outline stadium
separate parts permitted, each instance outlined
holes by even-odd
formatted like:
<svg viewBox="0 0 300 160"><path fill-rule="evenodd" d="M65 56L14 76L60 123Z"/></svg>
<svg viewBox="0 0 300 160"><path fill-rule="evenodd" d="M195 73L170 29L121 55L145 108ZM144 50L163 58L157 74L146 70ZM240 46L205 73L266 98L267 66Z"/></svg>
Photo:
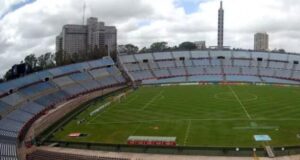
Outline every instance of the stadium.
<svg viewBox="0 0 300 160"><path fill-rule="evenodd" d="M300 54L228 50L208 50L204 51L182 51L135 54L118 56L118 62L114 62L109 56L98 60L74 64L37 72L21 78L0 84L0 111L1 115L0 126L0 152L1 160L12 159L25 159L29 160L48 159L131 159L127 153L140 153L139 159L143 159L143 154L165 154L245 157L262 156L268 157L296 155L300 153L299 107L300 61ZM100 155L96 152L106 151L118 153L112 156L106 154Z"/></svg>

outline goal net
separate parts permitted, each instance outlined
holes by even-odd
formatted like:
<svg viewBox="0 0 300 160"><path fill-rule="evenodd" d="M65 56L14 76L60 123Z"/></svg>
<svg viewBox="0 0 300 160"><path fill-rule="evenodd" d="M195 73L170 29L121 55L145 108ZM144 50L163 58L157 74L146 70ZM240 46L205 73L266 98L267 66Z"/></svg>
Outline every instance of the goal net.
<svg viewBox="0 0 300 160"><path fill-rule="evenodd" d="M115 102L118 102L119 103L124 99L126 99L127 95L127 93L123 93L118 95L112 98L114 99L111 101Z"/></svg>

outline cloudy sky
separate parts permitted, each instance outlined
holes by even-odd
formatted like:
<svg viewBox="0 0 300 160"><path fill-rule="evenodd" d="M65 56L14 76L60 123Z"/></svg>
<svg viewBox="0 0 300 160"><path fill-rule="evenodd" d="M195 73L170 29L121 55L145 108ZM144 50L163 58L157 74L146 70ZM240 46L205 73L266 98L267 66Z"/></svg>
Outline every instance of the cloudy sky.
<svg viewBox="0 0 300 160"><path fill-rule="evenodd" d="M118 30L118 40L119 44L133 43L140 47L147 46L156 41L168 41L170 45L174 45L184 41L192 41L205 40L208 46L216 45L217 11L219 7L219 0L86 0L87 7L86 12L87 17L93 16L97 17L108 25L115 25ZM55 36L60 33L61 27L65 24L82 24L83 0L0 0L0 76L13 64L17 63L30 53L34 53L38 55L49 51L53 52L55 48ZM225 11L225 45L231 46L235 48L243 48L248 49L253 48L253 36L255 32L268 32L270 37L270 48L283 48L291 52L300 52L300 0L223 0Z"/></svg>

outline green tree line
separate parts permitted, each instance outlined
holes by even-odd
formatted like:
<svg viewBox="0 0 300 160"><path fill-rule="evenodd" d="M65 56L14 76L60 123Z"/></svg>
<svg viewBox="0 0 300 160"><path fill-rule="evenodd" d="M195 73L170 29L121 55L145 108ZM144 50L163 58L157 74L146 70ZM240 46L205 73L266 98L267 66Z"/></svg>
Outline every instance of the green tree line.
<svg viewBox="0 0 300 160"><path fill-rule="evenodd" d="M169 46L167 42L163 41L161 42L155 42L150 45L150 47L144 47L140 49L138 48L140 47L133 45L135 44L128 44L124 45L124 47L127 53L130 54L142 53L151 52L155 52L172 51L189 50L193 50L197 49L197 46L192 42L187 41L185 42L180 43L178 46ZM204 47L203 49L205 49Z"/></svg>
<svg viewBox="0 0 300 160"><path fill-rule="evenodd" d="M83 54L83 52L79 53L67 54L62 50L55 53L50 53L50 52L37 56L36 54L32 53L28 55L19 63L14 65L22 64L26 63L25 64L29 65L31 69L31 73L60 66L86 61L90 60L99 59L107 55L108 52L106 48L101 48L95 47L92 52ZM155 42L151 44L149 48L146 47L140 48L133 44L125 44L126 51L130 54L142 53L149 52L174 51L179 50L193 50L197 48L195 44L191 42L183 42L177 46L170 47L167 42L161 41L163 42ZM12 69L9 69L0 80L0 83L4 81L19 77L12 77ZM117 52L115 50L111 55L111 56L115 61Z"/></svg>

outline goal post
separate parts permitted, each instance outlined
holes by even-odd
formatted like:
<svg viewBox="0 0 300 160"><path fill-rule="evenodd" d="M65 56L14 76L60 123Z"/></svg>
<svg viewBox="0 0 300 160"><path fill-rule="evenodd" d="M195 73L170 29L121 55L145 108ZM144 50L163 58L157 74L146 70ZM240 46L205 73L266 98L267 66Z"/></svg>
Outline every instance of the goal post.
<svg viewBox="0 0 300 160"><path fill-rule="evenodd" d="M114 97L113 98L113 102L118 102L119 103L124 99L126 99L127 95L126 91L125 93L122 93Z"/></svg>

